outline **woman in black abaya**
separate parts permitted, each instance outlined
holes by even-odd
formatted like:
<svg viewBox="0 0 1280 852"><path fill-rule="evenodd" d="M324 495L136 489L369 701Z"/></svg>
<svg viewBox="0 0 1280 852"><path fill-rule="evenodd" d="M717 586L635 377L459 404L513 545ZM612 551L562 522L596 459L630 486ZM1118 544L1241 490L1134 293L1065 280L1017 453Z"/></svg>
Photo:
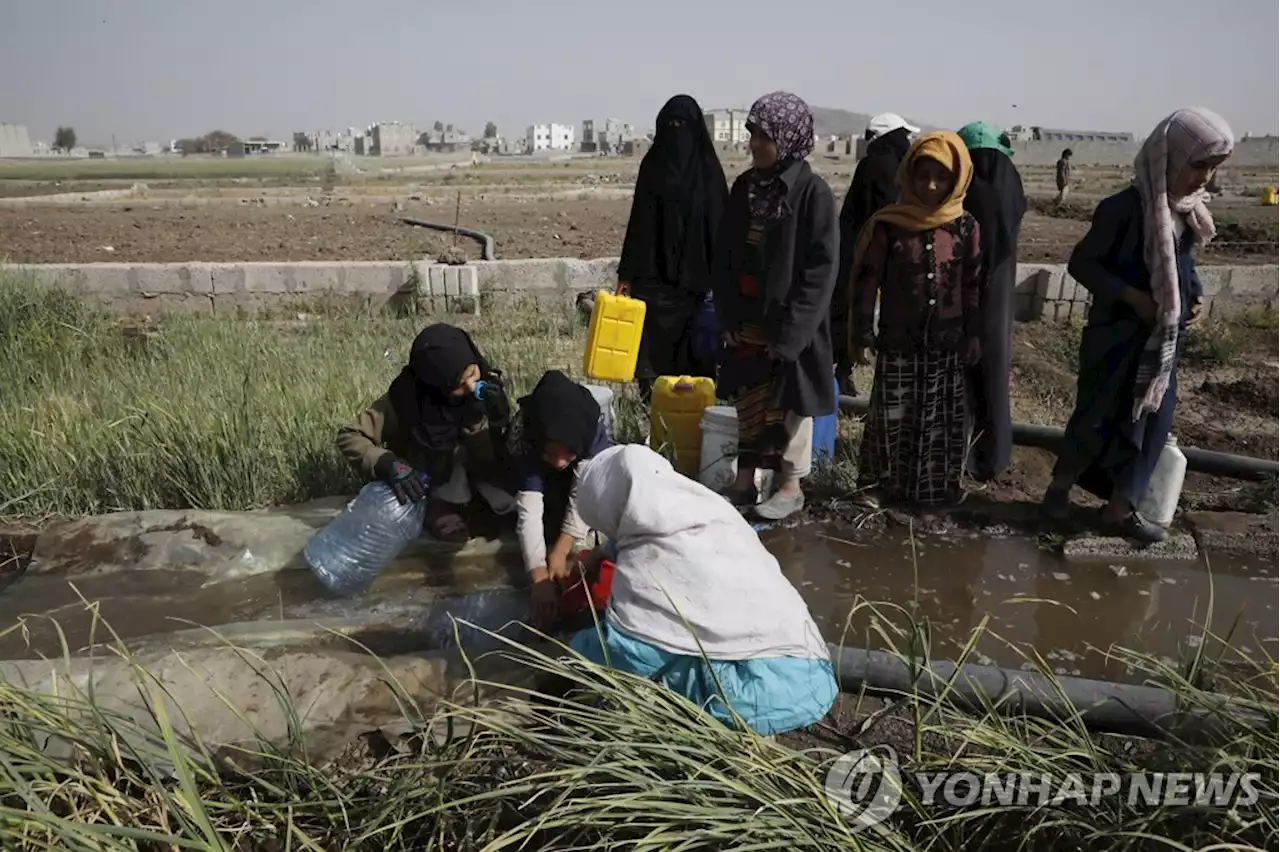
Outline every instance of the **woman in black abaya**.
<svg viewBox="0 0 1280 852"><path fill-rule="evenodd" d="M968 378L972 445L967 462L968 472L982 482L997 477L1010 463L1012 437L1009 386L1015 302L1017 251L1021 222L1028 206L1022 183L1011 157L1013 152L1006 135L983 122L973 122L958 131L969 150L973 163L973 178L964 207L979 222L983 273L987 283L983 291L982 314L981 361L969 369Z"/></svg>
<svg viewBox="0 0 1280 852"><path fill-rule="evenodd" d="M658 114L654 144L641 163L618 271L619 289L647 303L645 324L636 373L642 396L648 399L654 380L661 375L715 376L715 352L702 350L695 338L695 320L710 290L712 252L720 217L728 197L727 183L698 103L686 94L671 98Z"/></svg>

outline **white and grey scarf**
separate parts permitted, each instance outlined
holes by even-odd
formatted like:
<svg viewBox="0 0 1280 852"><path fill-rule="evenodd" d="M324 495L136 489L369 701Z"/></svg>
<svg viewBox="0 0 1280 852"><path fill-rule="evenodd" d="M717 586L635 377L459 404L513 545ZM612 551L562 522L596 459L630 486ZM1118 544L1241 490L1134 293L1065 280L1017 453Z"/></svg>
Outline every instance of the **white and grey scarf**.
<svg viewBox="0 0 1280 852"><path fill-rule="evenodd" d="M1177 232L1175 216L1181 217L1192 231L1197 245L1204 245L1216 235L1213 220L1206 204L1209 194L1204 188L1188 196L1173 197L1168 188L1190 163L1231 153L1235 139L1225 119L1204 107L1180 109L1159 123L1144 143L1135 160L1134 184L1140 192L1144 213L1144 253L1151 276L1151 292L1157 306L1156 325L1140 357L1135 386L1134 420L1159 409L1168 389L1175 360L1182 309L1177 266Z"/></svg>

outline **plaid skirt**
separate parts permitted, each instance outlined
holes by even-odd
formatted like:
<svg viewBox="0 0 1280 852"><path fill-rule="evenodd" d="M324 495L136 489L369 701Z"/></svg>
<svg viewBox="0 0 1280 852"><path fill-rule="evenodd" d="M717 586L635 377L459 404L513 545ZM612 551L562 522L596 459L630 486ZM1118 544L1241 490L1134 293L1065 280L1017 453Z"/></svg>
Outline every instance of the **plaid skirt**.
<svg viewBox="0 0 1280 852"><path fill-rule="evenodd" d="M961 497L961 478L966 452L965 419L965 377L963 357L958 353L934 350L915 352L880 352L877 358L868 414L860 452L859 484L882 487L890 499L926 506L950 503Z"/></svg>
<svg viewBox="0 0 1280 852"><path fill-rule="evenodd" d="M753 325L744 325L740 331L741 345L730 350L726 357L735 359L738 372L753 377L734 394L733 400L737 415L738 431L738 462L740 466L774 470L780 470L782 457L792 437L786 427L786 410L780 405L781 381L774 363L766 353L767 342L762 329Z"/></svg>

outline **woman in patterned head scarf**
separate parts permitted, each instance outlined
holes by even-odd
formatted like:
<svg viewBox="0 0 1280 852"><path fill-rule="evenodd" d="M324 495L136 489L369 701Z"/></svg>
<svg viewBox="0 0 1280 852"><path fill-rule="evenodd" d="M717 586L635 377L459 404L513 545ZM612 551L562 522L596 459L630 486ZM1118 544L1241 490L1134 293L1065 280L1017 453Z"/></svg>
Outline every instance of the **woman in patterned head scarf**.
<svg viewBox="0 0 1280 852"><path fill-rule="evenodd" d="M779 520L801 509L804 500L799 481L811 471L813 417L831 414L836 408L829 309L835 281L839 239L835 199L828 185L805 162L814 147L814 120L807 104L796 95L778 91L758 99L749 112L747 126L751 134L752 168L734 182L718 242L714 290L719 324L726 344L718 395L735 400L739 427L738 478L726 496L737 505L755 505L758 498L753 478L757 467L777 471L775 494L754 510L764 520Z"/></svg>
<svg viewBox="0 0 1280 852"><path fill-rule="evenodd" d="M1071 486L1077 484L1109 502L1100 516L1105 531L1147 543L1165 539L1163 527L1140 514L1139 507L1172 426L1177 390L1176 363L1187 327L1199 319L1204 291L1196 271L1194 250L1214 237L1214 222L1207 206L1209 181L1234 148L1234 137L1225 119L1205 107L1179 109L1156 126L1137 155L1133 185L1099 203L1090 230L1074 250L1068 268L1069 274L1094 296L1081 341L1076 408L1066 428L1065 442L1043 503L1046 514L1059 520L1069 515Z"/></svg>

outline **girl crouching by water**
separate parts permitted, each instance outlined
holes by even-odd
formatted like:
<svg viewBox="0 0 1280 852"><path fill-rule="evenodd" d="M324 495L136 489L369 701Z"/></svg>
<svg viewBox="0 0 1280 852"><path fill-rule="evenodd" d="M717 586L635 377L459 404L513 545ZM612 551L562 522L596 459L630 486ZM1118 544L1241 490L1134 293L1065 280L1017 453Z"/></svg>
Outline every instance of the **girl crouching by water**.
<svg viewBox="0 0 1280 852"><path fill-rule="evenodd" d="M1177 394L1177 363L1188 326L1199 320L1203 295L1193 251L1214 237L1214 221L1207 207L1208 183L1233 149L1233 134L1225 119L1206 109L1196 107L1177 111L1160 123L1145 141L1135 161L1134 185L1104 200L1096 208L1090 230L1074 250L1068 267L1070 275L1094 295L1080 343L1077 401L1044 503L1046 515L1059 519L1069 514L1071 486L1078 484L1108 502L1101 515L1103 531L1143 542L1163 541L1167 532L1137 512L1172 426Z"/></svg>
<svg viewBox="0 0 1280 852"><path fill-rule="evenodd" d="M473 487L497 514L508 514L516 507L509 490L510 470L506 451L509 408L500 373L493 369L465 331L442 322L427 327L414 339L407 364L391 383L386 394L373 401L357 420L340 428L336 445L349 463L367 477L385 482L402 503L429 498L425 527L435 538L452 542L465 542L469 532L462 511L471 502ZM429 477L430 485L424 485L420 473Z"/></svg>
<svg viewBox="0 0 1280 852"><path fill-rule="evenodd" d="M598 405L589 390L558 371L546 371L530 394L520 399L520 409L510 433L510 448L516 481L517 531L525 567L531 583L532 619L536 625L548 626L555 617L559 598L555 582L569 578L569 560L576 542L584 539L589 531L578 514L575 481L577 466L612 445Z"/></svg>
<svg viewBox="0 0 1280 852"><path fill-rule="evenodd" d="M570 646L593 662L655 680L680 693L726 723L734 724L734 713L756 732L767 736L804 727L824 717L838 692L826 645L803 600L744 518L728 502L697 482L677 473L665 458L643 446L627 445L608 449L583 468L578 485L578 505L584 521L611 540L597 555L616 561L607 611L599 626L577 633Z"/></svg>
<svg viewBox="0 0 1280 852"><path fill-rule="evenodd" d="M860 454L859 479L869 502L878 502L881 497L922 506L953 505L962 499L961 477L966 453L965 365L977 364L980 354L982 272L979 226L963 206L973 173L969 151L957 134L944 131L923 135L911 148L897 172L901 200L876 212L860 234L853 261L849 348L858 364L868 364L868 349L876 351L874 381ZM877 294L881 301L878 334L874 324Z"/></svg>

